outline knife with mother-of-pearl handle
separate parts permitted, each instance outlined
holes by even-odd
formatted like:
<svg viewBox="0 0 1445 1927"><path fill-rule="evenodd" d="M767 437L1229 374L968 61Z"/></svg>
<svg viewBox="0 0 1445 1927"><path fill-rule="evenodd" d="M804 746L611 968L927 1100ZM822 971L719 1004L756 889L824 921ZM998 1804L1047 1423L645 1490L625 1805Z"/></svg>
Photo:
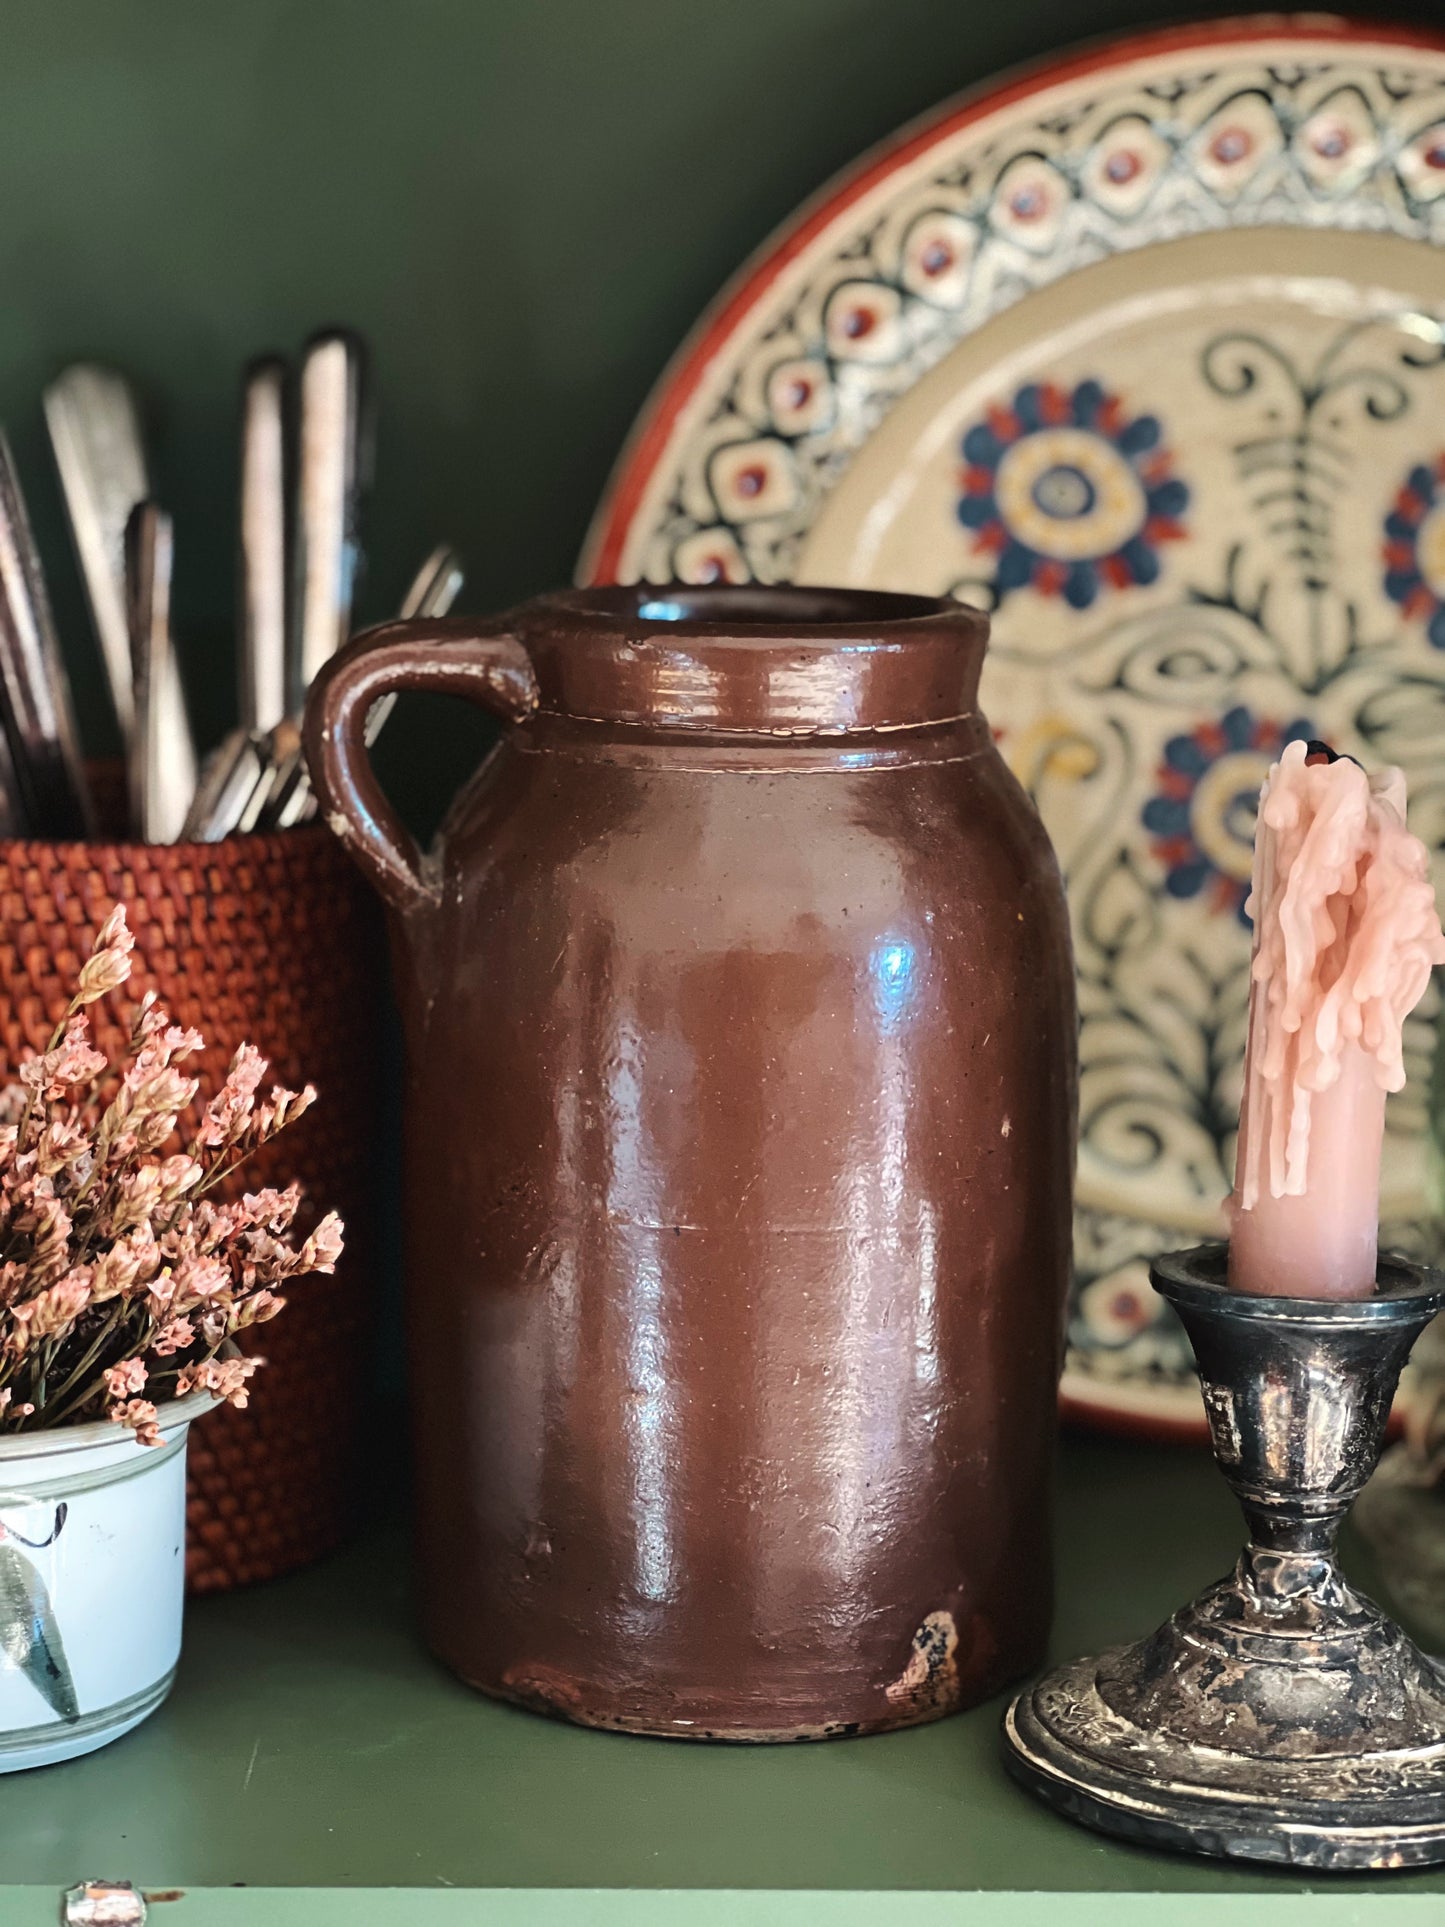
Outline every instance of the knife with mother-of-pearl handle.
<svg viewBox="0 0 1445 1927"><path fill-rule="evenodd" d="M0 700L9 754L9 775L13 779L15 812L31 835L56 839L81 839L93 831L89 797L71 708L69 684L55 634L43 575L9 443L0 431Z"/></svg>

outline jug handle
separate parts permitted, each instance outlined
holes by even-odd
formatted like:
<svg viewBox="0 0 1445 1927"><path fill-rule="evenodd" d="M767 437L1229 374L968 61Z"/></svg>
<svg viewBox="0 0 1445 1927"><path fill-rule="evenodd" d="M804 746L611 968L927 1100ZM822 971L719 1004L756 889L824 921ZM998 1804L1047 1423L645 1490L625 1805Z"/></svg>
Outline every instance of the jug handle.
<svg viewBox="0 0 1445 1927"><path fill-rule="evenodd" d="M413 838L399 819L375 777L364 740L367 717L377 701L397 691L416 690L453 694L507 721L521 721L537 707L537 685L527 651L511 633L489 632L474 618L432 618L387 623L362 632L320 670L307 699L304 733L309 770L328 824L386 902L403 916L437 905L440 881L430 875Z"/></svg>

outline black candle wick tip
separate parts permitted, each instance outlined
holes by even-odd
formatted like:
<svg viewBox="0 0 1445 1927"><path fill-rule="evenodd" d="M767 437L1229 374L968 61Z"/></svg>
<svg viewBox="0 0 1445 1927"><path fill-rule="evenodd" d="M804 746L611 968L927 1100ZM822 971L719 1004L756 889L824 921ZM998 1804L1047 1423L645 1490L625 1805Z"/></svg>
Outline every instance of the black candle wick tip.
<svg viewBox="0 0 1445 1927"><path fill-rule="evenodd" d="M1326 742L1321 739L1309 739L1306 744L1306 763L1314 763L1322 760L1328 764L1332 764L1340 760L1348 760L1362 768L1357 759L1347 753L1337 752Z"/></svg>

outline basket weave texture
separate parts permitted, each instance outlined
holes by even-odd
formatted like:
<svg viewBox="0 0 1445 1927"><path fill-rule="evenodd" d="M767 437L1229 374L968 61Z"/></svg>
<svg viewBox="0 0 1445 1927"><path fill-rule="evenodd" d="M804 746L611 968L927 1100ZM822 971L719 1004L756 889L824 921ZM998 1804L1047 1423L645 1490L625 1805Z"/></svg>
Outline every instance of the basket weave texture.
<svg viewBox="0 0 1445 1927"><path fill-rule="evenodd" d="M199 1103L219 1085L236 1046L250 1040L270 1061L270 1078L291 1088L316 1083L319 1103L237 1174L236 1189L300 1180L307 1195L302 1224L333 1207L346 1221L347 1247L335 1276L300 1280L280 1318L247 1336L268 1361L243 1412L225 1406L192 1429L188 1464L188 1578L192 1591L219 1590L280 1575L331 1549L344 1537L356 1510L370 1287L381 927L371 896L329 831L314 827L205 845L0 841L0 1047L7 1079L25 1047L44 1048L95 933L114 903L123 902L137 943L130 984L90 1010L97 1045L112 1057L123 1048L134 1001L153 987L176 1021L205 1033Z"/></svg>

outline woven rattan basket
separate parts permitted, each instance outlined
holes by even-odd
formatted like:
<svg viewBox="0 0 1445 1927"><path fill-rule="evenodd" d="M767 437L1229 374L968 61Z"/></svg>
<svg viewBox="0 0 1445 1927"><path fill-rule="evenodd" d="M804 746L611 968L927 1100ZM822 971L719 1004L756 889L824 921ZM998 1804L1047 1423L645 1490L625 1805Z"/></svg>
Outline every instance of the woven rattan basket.
<svg viewBox="0 0 1445 1927"><path fill-rule="evenodd" d="M366 1369L381 928L370 894L328 830L317 827L201 845L0 841L0 1044L9 1071L26 1045L43 1048L98 926L116 901L124 903L137 940L133 980L118 997L91 1011L101 1049L119 1050L128 1009L140 992L154 986L179 1022L203 1030L202 1099L217 1085L237 1044L249 1039L270 1059L273 1078L291 1087L314 1081L321 1095L314 1109L246 1168L245 1186L301 1180L313 1210L338 1209L347 1224L347 1249L334 1278L312 1277L298 1286L281 1317L255 1334L268 1362L243 1413L226 1407L195 1429L190 1444L188 1577L193 1590L215 1590L276 1576L332 1548L346 1534L357 1500L357 1454Z"/></svg>

